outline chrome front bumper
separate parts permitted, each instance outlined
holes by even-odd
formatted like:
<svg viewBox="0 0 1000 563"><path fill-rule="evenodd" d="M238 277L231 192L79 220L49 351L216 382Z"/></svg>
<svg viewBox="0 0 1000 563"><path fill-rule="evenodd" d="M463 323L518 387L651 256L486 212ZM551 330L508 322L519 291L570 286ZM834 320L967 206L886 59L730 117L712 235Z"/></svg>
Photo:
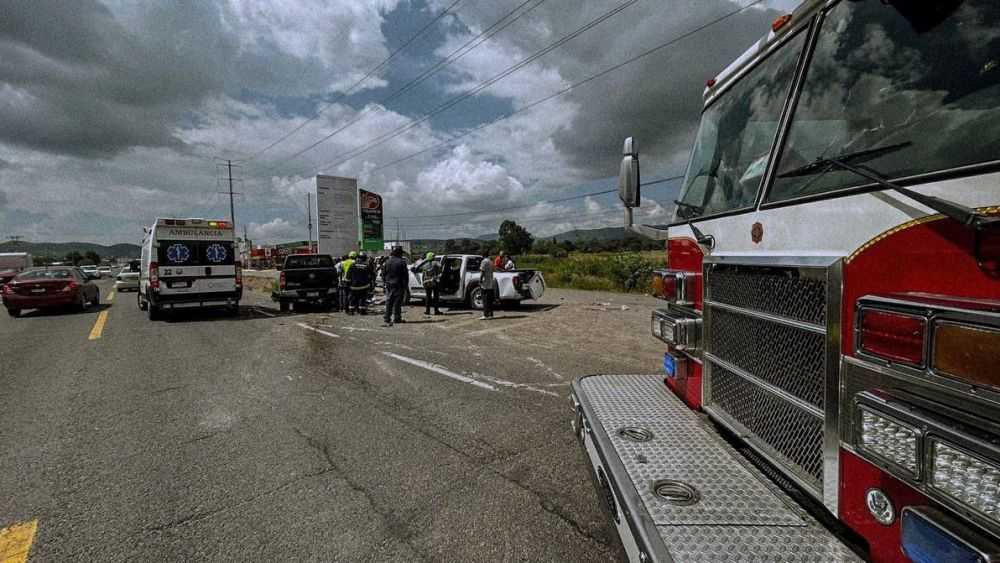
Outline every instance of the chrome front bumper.
<svg viewBox="0 0 1000 563"><path fill-rule="evenodd" d="M723 439L703 416L690 410L664 386L661 375L595 375L573 380L572 397L575 414L574 430L585 449L598 484L626 552L631 562L808 562L861 561L856 555Z"/></svg>

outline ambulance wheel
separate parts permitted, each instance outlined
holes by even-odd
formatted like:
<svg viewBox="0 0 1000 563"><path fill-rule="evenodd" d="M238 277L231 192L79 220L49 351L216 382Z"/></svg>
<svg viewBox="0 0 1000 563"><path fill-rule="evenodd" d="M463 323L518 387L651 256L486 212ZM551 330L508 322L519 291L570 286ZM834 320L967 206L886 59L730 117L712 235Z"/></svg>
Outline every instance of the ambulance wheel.
<svg viewBox="0 0 1000 563"><path fill-rule="evenodd" d="M142 311L146 311L148 306L148 302L147 302L142 298L142 294L136 289L137 296L137 300L138 308Z"/></svg>
<svg viewBox="0 0 1000 563"><path fill-rule="evenodd" d="M147 302L147 308L146 308L148 319L151 321L157 321L160 317L160 312L158 307L151 302Z"/></svg>
<svg viewBox="0 0 1000 563"><path fill-rule="evenodd" d="M279 308L281 312L288 312L290 307L290 303L286 300L280 300L279 303Z"/></svg>

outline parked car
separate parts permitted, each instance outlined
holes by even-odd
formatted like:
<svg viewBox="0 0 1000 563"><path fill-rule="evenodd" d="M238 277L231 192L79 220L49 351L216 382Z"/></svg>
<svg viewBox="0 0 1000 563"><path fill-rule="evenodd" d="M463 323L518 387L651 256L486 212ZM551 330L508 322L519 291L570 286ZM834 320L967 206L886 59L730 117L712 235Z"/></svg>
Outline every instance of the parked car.
<svg viewBox="0 0 1000 563"><path fill-rule="evenodd" d="M337 273L332 257L324 254L304 254L300 255L290 255L286 257L280 274L278 288L272 292L272 300L277 301L281 311L288 311L291 304L306 303L319 303L325 308L330 308L336 304L339 294Z"/></svg>
<svg viewBox="0 0 1000 563"><path fill-rule="evenodd" d="M140 273L138 269L133 270L129 267L125 267L117 274L116 278L115 287L116 291L138 291Z"/></svg>
<svg viewBox="0 0 1000 563"><path fill-rule="evenodd" d="M98 268L98 272L101 278L108 276L110 276L112 272L112 268L109 266L101 266L99 267Z"/></svg>
<svg viewBox="0 0 1000 563"><path fill-rule="evenodd" d="M58 307L73 306L82 311L86 310L89 306L99 304L100 290L80 268L67 267L52 267L30 268L19 274L11 281L0 288L0 297L10 316L17 318L24 309L40 309Z"/></svg>
<svg viewBox="0 0 1000 563"><path fill-rule="evenodd" d="M479 267L483 256L473 255L444 255L432 259L440 262L442 269L440 284L440 303L463 303L477 310L484 308L483 293L479 285L480 276ZM544 292L545 284L541 271L529 269L507 271L495 271L494 276L494 298L501 304L515 305L526 299L540 299ZM426 293L422 283L422 274L429 266L429 261L425 259L417 262L410 268L409 283L409 292L405 298L426 298Z"/></svg>
<svg viewBox="0 0 1000 563"><path fill-rule="evenodd" d="M90 279L100 279L100 273L97 266L91 265L87 265L79 267L86 275Z"/></svg>

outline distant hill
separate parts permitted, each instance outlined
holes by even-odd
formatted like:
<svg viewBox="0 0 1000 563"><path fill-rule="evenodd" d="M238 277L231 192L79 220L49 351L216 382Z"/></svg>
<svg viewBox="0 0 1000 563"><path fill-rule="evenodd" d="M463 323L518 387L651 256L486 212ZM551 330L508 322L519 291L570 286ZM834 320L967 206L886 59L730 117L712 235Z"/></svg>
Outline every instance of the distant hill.
<svg viewBox="0 0 1000 563"><path fill-rule="evenodd" d="M639 235L627 232L623 227L605 227L593 229L580 229L543 237L536 236L535 240L554 240L558 242L568 241L577 243L595 240L601 242L623 239L643 238ZM411 239L411 244L414 251L437 250L443 248L447 239ZM494 241L499 238L497 234L492 234L473 237L457 237L453 240L469 239L479 241Z"/></svg>
<svg viewBox="0 0 1000 563"><path fill-rule="evenodd" d="M74 251L82 253L89 251L95 252L102 257L139 258L141 249L139 245L124 243L108 246L91 243L78 242L56 243L13 242L8 241L0 244L0 252L27 252L35 256L47 256L62 257L69 253Z"/></svg>
<svg viewBox="0 0 1000 563"><path fill-rule="evenodd" d="M577 242L593 240L602 241L624 239L639 236L628 232L622 227L604 227L593 229L580 229L567 232L544 238L549 239L554 239L559 242L566 241Z"/></svg>
<svg viewBox="0 0 1000 563"><path fill-rule="evenodd" d="M78 242L58 243L43 243L23 242L15 243L8 241L0 244L0 252L10 252L17 251L28 252L35 256L49 256L62 257L71 252L76 251L82 253L93 251L102 257L136 258L140 257L140 245L123 243L107 246L91 243ZM602 242L620 239L635 238L639 236L626 231L621 227L602 227L604 228L574 230L546 237L534 237L537 239L554 239L560 242L568 240L575 243L593 240ZM446 239L412 239L411 244L414 250L442 249ZM486 234L475 237L456 237L455 240L469 238L480 241L494 241L498 239L498 234Z"/></svg>

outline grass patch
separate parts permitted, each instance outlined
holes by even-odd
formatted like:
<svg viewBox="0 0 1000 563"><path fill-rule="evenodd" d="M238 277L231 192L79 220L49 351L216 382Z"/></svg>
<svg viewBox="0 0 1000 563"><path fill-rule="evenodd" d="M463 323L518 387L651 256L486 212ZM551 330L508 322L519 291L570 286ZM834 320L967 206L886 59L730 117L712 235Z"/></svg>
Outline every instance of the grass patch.
<svg viewBox="0 0 1000 563"><path fill-rule="evenodd" d="M547 283L550 287L625 292L627 279L633 275L636 280L636 291L645 291L651 283L651 275L654 270L663 267L665 256L664 251L651 251L647 252L603 253L572 253L564 257L541 255L524 255L519 257L517 264L519 268L541 269Z"/></svg>

